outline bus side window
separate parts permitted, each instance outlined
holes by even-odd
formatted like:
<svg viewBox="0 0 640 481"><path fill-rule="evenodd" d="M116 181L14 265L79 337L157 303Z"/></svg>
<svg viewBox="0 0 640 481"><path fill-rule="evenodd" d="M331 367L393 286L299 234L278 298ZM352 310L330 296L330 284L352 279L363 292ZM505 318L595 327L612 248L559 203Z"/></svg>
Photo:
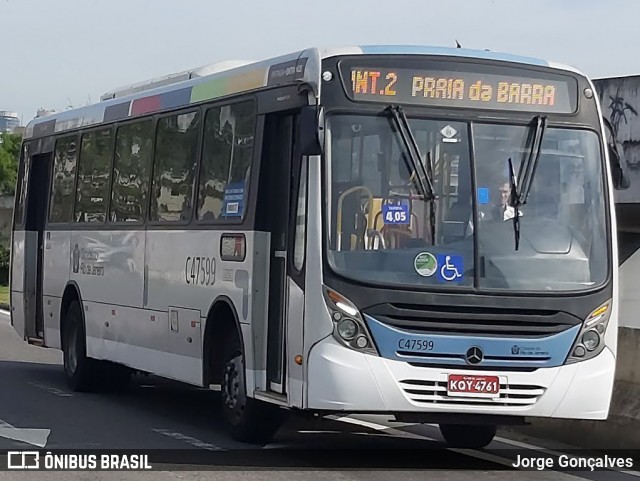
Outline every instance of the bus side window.
<svg viewBox="0 0 640 481"><path fill-rule="evenodd" d="M55 153L54 172L53 172L49 218L49 223L67 223L71 221L73 213L73 202L68 201L75 198L74 185L76 171L77 155L77 137L74 135L68 137L64 137L57 140L55 148Z"/></svg>
<svg viewBox="0 0 640 481"><path fill-rule="evenodd" d="M112 222L143 222L146 211L148 192L148 187L153 148L153 121L149 119L119 127L116 136L116 146L114 164L112 195L110 218Z"/></svg>
<svg viewBox="0 0 640 481"><path fill-rule="evenodd" d="M75 208L75 222L89 222L104 223L106 219L110 180L111 160L113 156L112 145L112 139L113 131L111 127L86 133L82 137L78 174Z"/></svg>
<svg viewBox="0 0 640 481"><path fill-rule="evenodd" d="M224 106L214 107L208 110L205 117L203 148L198 195L197 219L202 220L213 220L223 218L244 218L244 212L253 152L256 121L256 109L253 100Z"/></svg>
<svg viewBox="0 0 640 481"><path fill-rule="evenodd" d="M200 115L198 111L182 113L159 119L156 136L156 145L154 161L152 196L150 221L177 222L190 220L192 208L191 202L195 177L195 167L197 163L197 151L200 128Z"/></svg>
<svg viewBox="0 0 640 481"><path fill-rule="evenodd" d="M16 202L14 218L15 226L21 226L25 223L23 217L29 179L31 159L29 151L30 149L30 144L26 144L23 146L16 187Z"/></svg>

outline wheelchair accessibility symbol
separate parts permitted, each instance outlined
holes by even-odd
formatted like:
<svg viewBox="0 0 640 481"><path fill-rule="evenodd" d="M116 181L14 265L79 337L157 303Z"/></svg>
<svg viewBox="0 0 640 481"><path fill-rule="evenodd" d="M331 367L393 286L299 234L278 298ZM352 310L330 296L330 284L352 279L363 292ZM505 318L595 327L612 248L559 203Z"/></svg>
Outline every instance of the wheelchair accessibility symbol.
<svg viewBox="0 0 640 481"><path fill-rule="evenodd" d="M463 280L464 266L464 256L439 254L437 259L439 268L438 271L438 279L447 282L459 282Z"/></svg>

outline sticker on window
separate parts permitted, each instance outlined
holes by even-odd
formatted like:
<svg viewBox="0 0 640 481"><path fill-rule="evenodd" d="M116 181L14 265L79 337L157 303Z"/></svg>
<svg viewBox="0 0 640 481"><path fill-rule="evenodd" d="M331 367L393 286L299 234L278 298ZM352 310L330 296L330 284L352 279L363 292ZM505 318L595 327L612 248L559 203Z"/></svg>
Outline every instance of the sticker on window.
<svg viewBox="0 0 640 481"><path fill-rule="evenodd" d="M226 213L227 215L234 214L238 214L239 212L239 203L237 202L231 202L226 204Z"/></svg>
<svg viewBox="0 0 640 481"><path fill-rule="evenodd" d="M384 224L410 224L410 210L408 201L404 200L399 203L391 203L383 204L382 209L383 220Z"/></svg>
<svg viewBox="0 0 640 481"><path fill-rule="evenodd" d="M424 252L419 254L418 254L414 260L414 267L417 273L421 276L426 277L430 277L436 272L438 265L437 261L434 255L428 252Z"/></svg>
<svg viewBox="0 0 640 481"><path fill-rule="evenodd" d="M439 267L437 276L438 280L446 282L459 282L463 280L464 268L464 260L463 256L446 254L438 254L437 263Z"/></svg>
<svg viewBox="0 0 640 481"><path fill-rule="evenodd" d="M226 185L223 198L222 215L228 217L242 217L244 206L244 194L245 190L244 186L244 182L240 182L236 183L231 183Z"/></svg>
<svg viewBox="0 0 640 481"><path fill-rule="evenodd" d="M458 134L457 130L450 125L446 125L440 132L442 134L443 138L443 142L457 143L460 140L454 137Z"/></svg>
<svg viewBox="0 0 640 481"><path fill-rule="evenodd" d="M490 192L488 188L487 188L482 187L478 188L478 203L481 204L488 204L490 200Z"/></svg>

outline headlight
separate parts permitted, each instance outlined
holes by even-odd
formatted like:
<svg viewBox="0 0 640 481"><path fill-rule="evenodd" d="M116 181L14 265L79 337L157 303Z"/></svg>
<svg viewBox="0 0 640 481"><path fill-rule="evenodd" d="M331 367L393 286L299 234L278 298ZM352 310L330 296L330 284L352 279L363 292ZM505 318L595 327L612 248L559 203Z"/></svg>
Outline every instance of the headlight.
<svg viewBox="0 0 640 481"><path fill-rule="evenodd" d="M588 351L592 351L596 349L600 342L600 337L598 333L594 330L590 330L585 333L582 338L582 342L585 347Z"/></svg>
<svg viewBox="0 0 640 481"><path fill-rule="evenodd" d="M333 336L342 344L357 351L376 355L378 354L366 325L356 306L344 296L331 289L324 287L324 297L332 319L334 324Z"/></svg>
<svg viewBox="0 0 640 481"><path fill-rule="evenodd" d="M577 362L593 358L599 354L604 348L604 344L602 337L605 333L610 316L611 308L611 300L608 300L590 313L585 320L581 330L574 344L566 361L566 364Z"/></svg>
<svg viewBox="0 0 640 481"><path fill-rule="evenodd" d="M346 340L350 340L354 338L358 332L358 327L355 321L347 318L342 320L338 323L337 328L338 333L342 338Z"/></svg>

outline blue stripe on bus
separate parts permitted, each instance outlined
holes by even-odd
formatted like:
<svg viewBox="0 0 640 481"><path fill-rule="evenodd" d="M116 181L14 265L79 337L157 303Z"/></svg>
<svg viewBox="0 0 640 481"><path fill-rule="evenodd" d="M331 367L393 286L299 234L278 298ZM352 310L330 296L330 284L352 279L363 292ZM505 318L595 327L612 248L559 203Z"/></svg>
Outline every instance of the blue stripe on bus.
<svg viewBox="0 0 640 481"><path fill-rule="evenodd" d="M171 91L161 94L160 95L160 103L161 109L166 109L178 107L190 104L192 87L188 87L179 90Z"/></svg>
<svg viewBox="0 0 640 481"><path fill-rule="evenodd" d="M384 358L413 363L459 366L468 366L465 359L466 352L472 347L478 347L483 350L484 358L477 367L493 367L498 370L502 367L543 368L555 367L563 365L580 330L580 324L562 332L542 338L497 337L464 335L449 335L409 332L389 326L365 314L365 319L380 354Z"/></svg>
<svg viewBox="0 0 640 481"><path fill-rule="evenodd" d="M370 45L368 46L360 46L364 54L413 54L436 55L444 55L485 59L494 60L515 62L525 64L541 66L549 66L548 62L540 59L510 54L480 50L463 49L444 47L414 46Z"/></svg>

